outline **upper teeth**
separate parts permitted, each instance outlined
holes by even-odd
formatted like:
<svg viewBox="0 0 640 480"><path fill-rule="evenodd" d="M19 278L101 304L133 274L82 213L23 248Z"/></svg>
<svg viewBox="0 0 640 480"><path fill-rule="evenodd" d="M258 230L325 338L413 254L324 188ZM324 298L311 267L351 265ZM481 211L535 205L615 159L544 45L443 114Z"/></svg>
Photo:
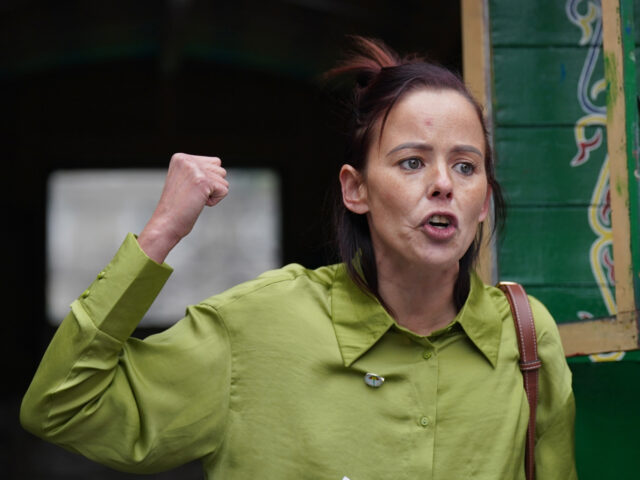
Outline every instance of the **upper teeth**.
<svg viewBox="0 0 640 480"><path fill-rule="evenodd" d="M449 218L445 216L441 215L434 215L430 217L429 222L431 223L444 224L448 225L450 222Z"/></svg>

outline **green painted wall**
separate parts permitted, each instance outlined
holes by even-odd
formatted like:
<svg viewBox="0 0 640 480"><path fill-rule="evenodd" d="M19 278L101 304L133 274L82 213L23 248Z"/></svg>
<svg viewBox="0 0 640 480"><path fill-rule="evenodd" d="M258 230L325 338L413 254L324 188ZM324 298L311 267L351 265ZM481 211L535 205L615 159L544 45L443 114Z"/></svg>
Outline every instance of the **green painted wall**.
<svg viewBox="0 0 640 480"><path fill-rule="evenodd" d="M520 0L510 2L492 1L490 13L493 51L495 144L499 177L505 188L509 207L506 231L499 245L499 277L522 283L545 303L559 323L576 320L585 316L601 317L613 312L611 278L610 216L606 193L607 177L601 175L606 154L604 67L601 52L601 23L592 6L592 22L585 20L582 29L571 21L564 2L556 0L529 1ZM576 129L580 122L586 123L583 145L592 145L587 154L579 158L580 146L576 139ZM597 226L604 234L601 249L592 253L592 247L599 238L590 222L590 214L594 215ZM578 15L588 13L587 2L569 2L579 5ZM599 278L593 275L594 267L600 272ZM608 304L603 299L603 292L608 295Z"/></svg>
<svg viewBox="0 0 640 480"><path fill-rule="evenodd" d="M603 317L615 312L613 281L610 208L608 198L608 170L606 162L606 93L601 43L600 0L489 0L492 55L494 134L498 177L505 190L509 209L506 228L498 243L498 264L500 279L522 282L529 292L544 302L559 323L592 317ZM640 353L628 352L570 359L577 405L576 441L578 468L581 480L640 479ZM640 30L635 22L635 55L640 59ZM640 16L640 0L632 0L635 12Z"/></svg>
<svg viewBox="0 0 640 480"><path fill-rule="evenodd" d="M574 377L574 389L577 405L576 436L576 451L579 476L580 480L637 480L640 476L640 393L640 362L625 360L620 362L598 363L587 362L570 364Z"/></svg>

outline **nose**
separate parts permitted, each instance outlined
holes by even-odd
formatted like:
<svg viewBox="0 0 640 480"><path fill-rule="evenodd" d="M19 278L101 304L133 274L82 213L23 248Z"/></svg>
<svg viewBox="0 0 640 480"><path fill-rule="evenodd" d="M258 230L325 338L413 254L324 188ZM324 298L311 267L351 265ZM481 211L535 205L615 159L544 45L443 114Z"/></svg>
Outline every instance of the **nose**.
<svg viewBox="0 0 640 480"><path fill-rule="evenodd" d="M431 177L427 192L427 196L430 198L435 198L448 199L452 198L453 190L453 185L450 171L448 165L444 164L438 164L433 173L433 177Z"/></svg>

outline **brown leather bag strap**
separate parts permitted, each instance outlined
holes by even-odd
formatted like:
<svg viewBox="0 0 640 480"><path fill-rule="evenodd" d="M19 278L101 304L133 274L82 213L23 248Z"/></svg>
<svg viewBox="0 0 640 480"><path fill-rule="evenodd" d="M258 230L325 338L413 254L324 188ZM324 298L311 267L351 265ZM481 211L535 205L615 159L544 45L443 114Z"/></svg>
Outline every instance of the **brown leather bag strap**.
<svg viewBox="0 0 640 480"><path fill-rule="evenodd" d="M541 366L541 362L538 357L537 350L537 340L533 316L527 295L523 287L517 283L507 282L501 282L497 285L505 294L509 302L516 329L520 354L520 368L523 374L524 385L530 409L529 423L527 433L525 459L526 480L535 480L535 461L534 457L535 443L536 409L538 401L538 370Z"/></svg>

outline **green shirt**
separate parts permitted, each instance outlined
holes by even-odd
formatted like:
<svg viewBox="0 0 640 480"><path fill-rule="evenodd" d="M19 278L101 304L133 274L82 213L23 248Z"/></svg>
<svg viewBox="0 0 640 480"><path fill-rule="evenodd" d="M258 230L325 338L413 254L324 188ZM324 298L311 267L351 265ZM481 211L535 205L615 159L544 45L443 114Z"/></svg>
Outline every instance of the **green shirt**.
<svg viewBox="0 0 640 480"><path fill-rule="evenodd" d="M275 270L188 308L185 317L170 329L141 341L129 337L172 271L148 259L130 234L116 256L73 306L52 340L20 409L23 425L33 433L116 469L154 473L200 457L208 479L338 480L413 479L460 480L524 479L523 459L528 413L513 322L506 299L498 289L484 285L474 274L467 302L450 326L424 338L398 326L377 301L353 284L342 264L309 270L295 264ZM536 462L539 479L576 479L573 450L574 407L570 376L554 321L538 301L532 299L542 363L537 421ZM368 372L385 378L381 386L373 387L363 381Z"/></svg>

